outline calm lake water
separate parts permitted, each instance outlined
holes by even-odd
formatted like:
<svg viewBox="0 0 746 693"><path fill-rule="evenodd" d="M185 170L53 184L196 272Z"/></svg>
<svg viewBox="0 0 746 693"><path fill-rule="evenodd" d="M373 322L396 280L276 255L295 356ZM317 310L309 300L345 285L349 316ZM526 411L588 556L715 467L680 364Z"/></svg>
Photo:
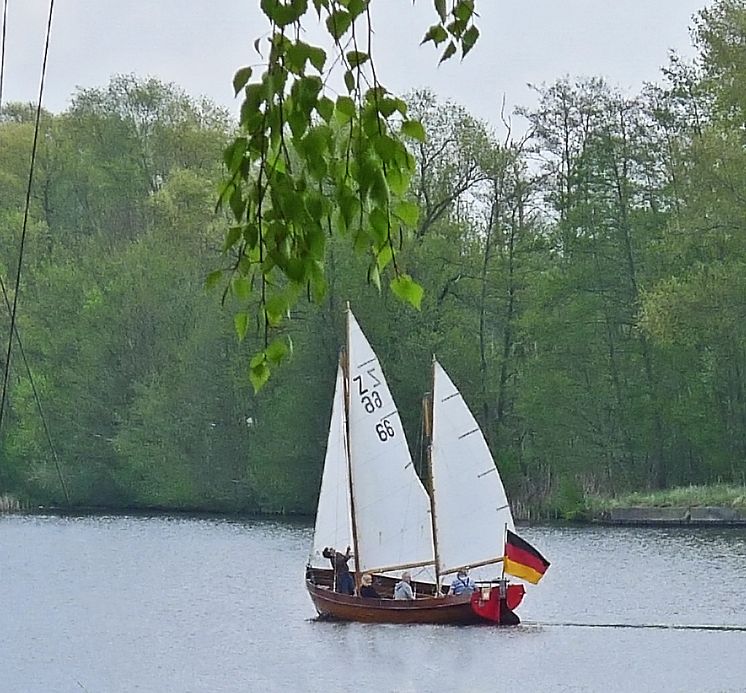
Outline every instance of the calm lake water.
<svg viewBox="0 0 746 693"><path fill-rule="evenodd" d="M703 692L746 691L746 531L532 527L519 530L554 563L540 585L531 587L519 612L525 623L515 628L368 625L319 622L303 586L303 570L312 530L303 524L205 519L121 517L28 517L0 516L0 692L5 693L73 693L301 691L451 692L536 691L654 691ZM732 627L710 630L694 626Z"/></svg>

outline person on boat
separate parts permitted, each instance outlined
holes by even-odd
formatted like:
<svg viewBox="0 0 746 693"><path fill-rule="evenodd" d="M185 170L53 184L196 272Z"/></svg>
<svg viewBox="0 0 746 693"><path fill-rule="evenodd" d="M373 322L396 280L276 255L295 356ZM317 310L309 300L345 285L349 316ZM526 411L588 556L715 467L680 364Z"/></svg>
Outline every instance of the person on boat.
<svg viewBox="0 0 746 693"><path fill-rule="evenodd" d="M349 570L348 562L352 555L349 545L344 555L331 547L325 547L321 554L330 561L335 577L335 591L344 594L353 595L355 590L355 581Z"/></svg>
<svg viewBox="0 0 746 693"><path fill-rule="evenodd" d="M411 585L411 576L409 572L404 572L402 575L401 580L395 584L394 591L394 600L413 600L415 597Z"/></svg>
<svg viewBox="0 0 746 693"><path fill-rule="evenodd" d="M457 576L451 584L449 592L450 595L470 594L476 590L476 585L466 570L460 570L457 574Z"/></svg>
<svg viewBox="0 0 746 693"><path fill-rule="evenodd" d="M372 584L372 577L368 572L362 576L361 581L361 587L359 591L359 596L363 598L374 598L378 599L380 596Z"/></svg>

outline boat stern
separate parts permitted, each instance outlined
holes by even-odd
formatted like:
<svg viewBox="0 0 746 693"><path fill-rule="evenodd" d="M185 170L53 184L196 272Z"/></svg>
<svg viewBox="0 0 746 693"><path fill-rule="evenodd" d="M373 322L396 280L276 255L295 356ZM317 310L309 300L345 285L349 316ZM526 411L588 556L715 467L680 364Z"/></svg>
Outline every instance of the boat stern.
<svg viewBox="0 0 746 693"><path fill-rule="evenodd" d="M525 588L519 584L509 584L502 583L480 586L472 595L470 604L474 613L482 619L501 625L516 625L520 623L519 617L513 612L521 603L525 594Z"/></svg>

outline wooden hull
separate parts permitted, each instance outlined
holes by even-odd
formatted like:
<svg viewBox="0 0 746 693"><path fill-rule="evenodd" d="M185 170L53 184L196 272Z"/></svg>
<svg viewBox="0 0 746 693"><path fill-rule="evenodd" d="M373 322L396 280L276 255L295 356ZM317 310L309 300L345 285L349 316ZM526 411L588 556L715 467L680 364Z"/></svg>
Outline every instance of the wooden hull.
<svg viewBox="0 0 746 693"><path fill-rule="evenodd" d="M470 595L419 598L415 600L367 599L336 593L325 587L316 586L307 581L307 588L316 609L320 616L338 620L377 623L396 623L407 624L411 623L434 624L468 624L477 623L483 620L472 611Z"/></svg>
<svg viewBox="0 0 746 693"><path fill-rule="evenodd" d="M373 623L417 624L452 624L457 625L486 624L499 625L495 621L484 617L473 608L471 595L447 596L430 596L420 597L414 600L368 599L337 593L327 587L316 585L307 579L306 584L310 596L319 615L323 618L346 621ZM505 609L505 623L515 624L519 622L514 613Z"/></svg>

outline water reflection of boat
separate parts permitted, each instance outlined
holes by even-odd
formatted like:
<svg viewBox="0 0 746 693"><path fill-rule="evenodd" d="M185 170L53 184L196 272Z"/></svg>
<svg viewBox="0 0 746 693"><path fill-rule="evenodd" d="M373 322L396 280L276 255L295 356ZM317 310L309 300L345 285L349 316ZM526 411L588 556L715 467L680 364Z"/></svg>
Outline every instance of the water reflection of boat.
<svg viewBox="0 0 746 693"><path fill-rule="evenodd" d="M349 309L347 313L347 350L339 364L313 543L306 575L306 586L319 615L349 621L409 623L519 623L514 611L523 598L525 588L493 573L504 560L506 532L513 529L513 520L503 485L480 428L454 384L437 361L433 361L433 392L425 412L429 438L429 494L415 471L398 412L377 357ZM334 575L322 553L326 546L342 549L352 546L356 583L365 572L373 575L381 599L365 599L333 591ZM443 595L443 586L465 567L477 578L478 589L471 594ZM415 600L392 600L393 585L405 571L411 573Z"/></svg>

